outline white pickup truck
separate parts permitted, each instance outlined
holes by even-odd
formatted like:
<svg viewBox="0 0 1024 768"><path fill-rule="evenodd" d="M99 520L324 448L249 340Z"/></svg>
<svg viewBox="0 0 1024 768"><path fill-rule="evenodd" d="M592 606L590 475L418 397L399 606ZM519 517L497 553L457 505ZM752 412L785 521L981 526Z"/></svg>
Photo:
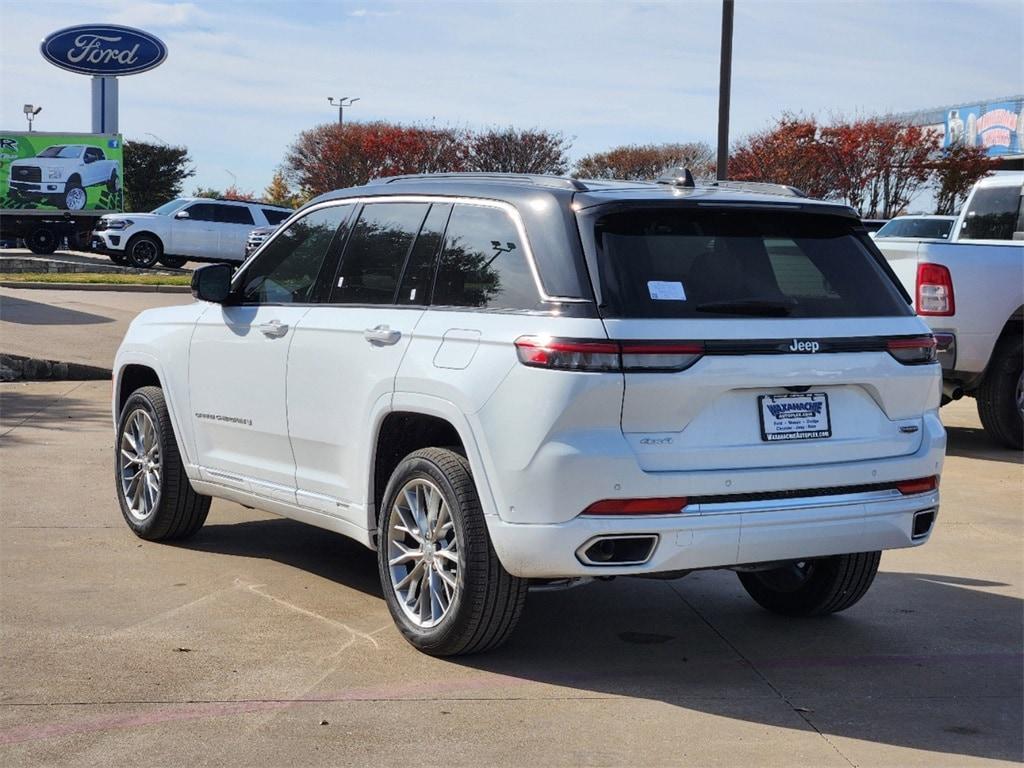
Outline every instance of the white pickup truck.
<svg viewBox="0 0 1024 768"><path fill-rule="evenodd" d="M83 144L51 145L38 153L35 157L16 160L10 164L9 189L19 192L24 198L50 200L55 206L73 211L83 211L88 205L87 188L98 185L105 185L112 194L117 191L119 183L119 163L106 157L103 148Z"/></svg>
<svg viewBox="0 0 1024 768"><path fill-rule="evenodd" d="M955 224L948 242L897 237L874 240L912 297L917 313L928 322L937 338L944 376L944 403L966 395L976 397L980 419L986 431L1000 443L1019 450L1024 444L1024 374L1022 370L1022 349L1024 338L1024 172L997 172L975 184Z"/></svg>

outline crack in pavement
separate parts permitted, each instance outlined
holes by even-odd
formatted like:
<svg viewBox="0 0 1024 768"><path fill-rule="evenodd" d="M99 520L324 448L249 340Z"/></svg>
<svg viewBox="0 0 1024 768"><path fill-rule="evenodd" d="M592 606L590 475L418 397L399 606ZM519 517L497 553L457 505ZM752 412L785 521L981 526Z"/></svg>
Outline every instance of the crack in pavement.
<svg viewBox="0 0 1024 768"><path fill-rule="evenodd" d="M798 707L734 644L699 610L679 591L673 583L668 582L667 586L701 621L745 663L778 697L789 709L801 719L816 733L852 768L858 768L857 764L841 751L831 739L814 724L806 711L801 711L805 708Z"/></svg>

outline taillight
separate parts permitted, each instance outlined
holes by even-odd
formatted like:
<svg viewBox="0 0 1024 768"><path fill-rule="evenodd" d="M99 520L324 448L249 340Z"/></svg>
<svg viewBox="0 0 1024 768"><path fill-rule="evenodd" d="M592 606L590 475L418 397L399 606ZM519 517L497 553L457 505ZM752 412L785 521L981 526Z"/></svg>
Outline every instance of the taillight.
<svg viewBox="0 0 1024 768"><path fill-rule="evenodd" d="M692 342L629 341L624 342L566 339L541 336L522 336L514 342L520 363L528 366L551 369L599 372L673 372L685 370L695 363L704 353L704 344Z"/></svg>
<svg viewBox="0 0 1024 768"><path fill-rule="evenodd" d="M904 495L911 495L923 493L935 490L938 486L939 479L937 475L928 477L898 482L896 485L897 490Z"/></svg>
<svg viewBox="0 0 1024 768"><path fill-rule="evenodd" d="M936 354L937 342L932 335L917 337L887 339L887 351L902 364L909 365L932 363L936 360Z"/></svg>
<svg viewBox="0 0 1024 768"><path fill-rule="evenodd" d="M596 502L587 507L582 514L591 515L658 515L679 513L687 504L687 497L668 497L664 498L609 499Z"/></svg>
<svg viewBox="0 0 1024 768"><path fill-rule="evenodd" d="M916 289L916 304L918 314L924 316L950 316L955 314L955 308L953 286L950 273L947 267L941 265L926 263L919 263L917 268Z"/></svg>

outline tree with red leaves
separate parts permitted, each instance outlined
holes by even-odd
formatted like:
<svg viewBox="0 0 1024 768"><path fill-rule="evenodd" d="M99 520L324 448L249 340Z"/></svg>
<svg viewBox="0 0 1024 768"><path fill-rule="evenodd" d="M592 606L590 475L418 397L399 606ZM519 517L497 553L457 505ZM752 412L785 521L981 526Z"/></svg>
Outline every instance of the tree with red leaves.
<svg viewBox="0 0 1024 768"><path fill-rule="evenodd" d="M706 142L691 142L686 143L675 143L619 146L603 152L588 155L580 159L574 167L575 175L582 178L603 179L654 180L669 168L684 167L690 169L695 177L712 177L715 171L715 152Z"/></svg>
<svg viewBox="0 0 1024 768"><path fill-rule="evenodd" d="M775 126L753 134L735 144L729 157L729 174L731 179L786 184L797 188L813 198L835 197L838 193L836 177L824 147L819 140L819 128L815 118L788 114L783 115Z"/></svg>
<svg viewBox="0 0 1024 768"><path fill-rule="evenodd" d="M956 212L975 183L989 174L995 167L998 161L988 158L985 147L957 145L941 150L935 167L934 184L936 195L936 214L950 215Z"/></svg>

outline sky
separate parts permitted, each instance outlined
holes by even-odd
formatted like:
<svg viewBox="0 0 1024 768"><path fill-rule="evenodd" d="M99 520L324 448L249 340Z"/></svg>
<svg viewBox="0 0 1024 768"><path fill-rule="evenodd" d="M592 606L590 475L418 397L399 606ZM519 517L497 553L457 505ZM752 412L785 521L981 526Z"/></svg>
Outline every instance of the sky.
<svg viewBox="0 0 1024 768"><path fill-rule="evenodd" d="M345 118L472 127L515 125L559 130L572 139L572 159L619 144L701 140L715 144L721 3L716 0L549 2L377 2L337 0L208 0L202 3L161 0L0 0L0 128L24 130L23 103L44 107L34 124L37 131L90 131L90 78L55 68L39 55L40 39L59 28L81 23L111 22L151 31L166 42L170 54L158 69L120 79L120 131L126 138L188 146L197 173L185 190L200 186L262 192L298 132L338 117L327 96L360 97ZM731 133L733 139L766 126L785 110L820 116L893 113L1004 96L1024 92L1024 4L1020 0L961 2L902 0L879 2L736 0Z"/></svg>

